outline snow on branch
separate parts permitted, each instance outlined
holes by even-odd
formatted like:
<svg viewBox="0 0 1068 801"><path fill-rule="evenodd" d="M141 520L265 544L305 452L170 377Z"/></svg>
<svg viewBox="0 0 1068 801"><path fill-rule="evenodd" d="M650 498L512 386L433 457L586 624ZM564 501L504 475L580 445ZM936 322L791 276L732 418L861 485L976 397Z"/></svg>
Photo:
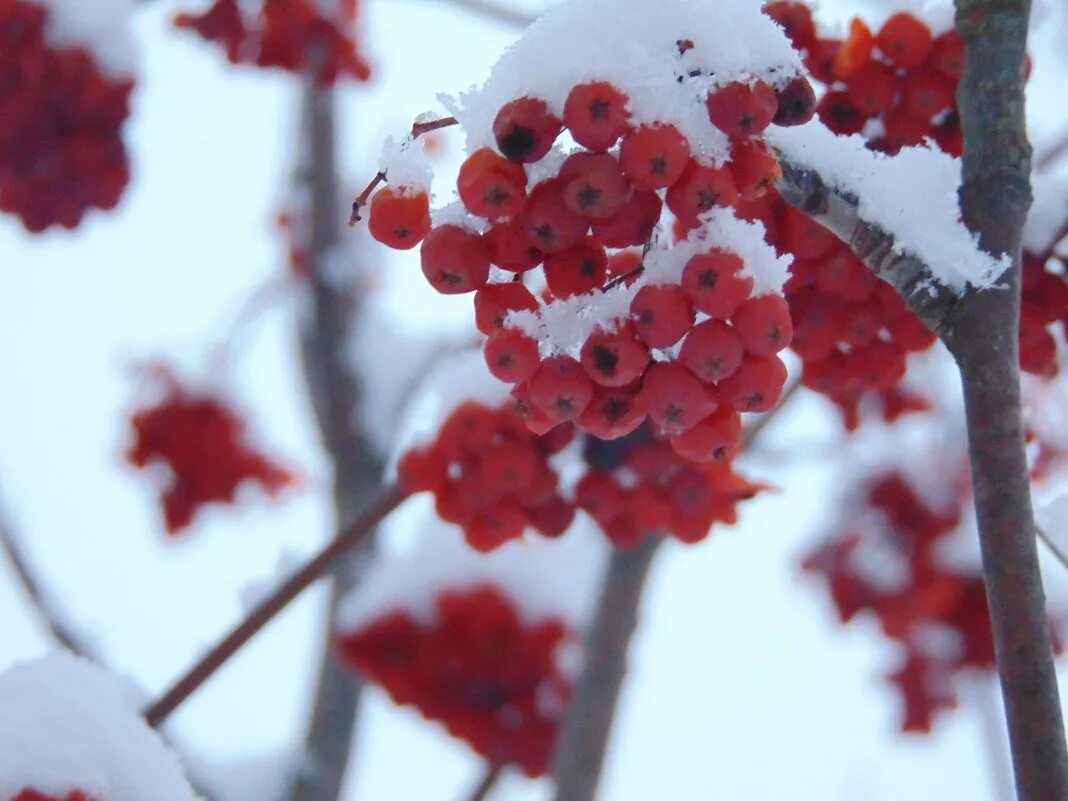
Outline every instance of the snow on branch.
<svg viewBox="0 0 1068 801"><path fill-rule="evenodd" d="M768 139L777 151L784 174L777 187L787 201L814 218L846 242L870 269L897 289L916 314L934 331L941 334L959 297L968 290L992 288L1010 263L985 253L960 221L956 192L959 185L959 165L951 158L928 147L907 148L895 157L868 150L860 136L840 137L815 124L801 127L769 130Z"/></svg>

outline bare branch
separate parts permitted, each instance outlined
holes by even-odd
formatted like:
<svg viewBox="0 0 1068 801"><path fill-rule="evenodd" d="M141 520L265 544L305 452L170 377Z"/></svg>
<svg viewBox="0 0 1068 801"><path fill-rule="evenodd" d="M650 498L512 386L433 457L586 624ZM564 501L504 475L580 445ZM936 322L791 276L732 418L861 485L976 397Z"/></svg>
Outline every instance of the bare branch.
<svg viewBox="0 0 1068 801"><path fill-rule="evenodd" d="M975 504L986 588L1019 801L1064 801L1068 796L1068 755L1037 548L1023 431L1019 362L1020 277L1022 231L1031 202L1030 182L1031 152L1025 127L1023 66L1030 9L1029 0L956 0L956 23L965 43L965 69L957 92L964 138L960 199L963 222L979 237L979 246L992 255L1009 255L1013 266L999 279L1006 291L969 292L961 300L942 336L959 365L964 393Z"/></svg>
<svg viewBox="0 0 1068 801"><path fill-rule="evenodd" d="M209 678L280 612L314 582L325 575L334 564L373 533L378 524L404 501L406 495L395 486L387 486L381 490L374 502L369 504L364 512L345 528L314 557L259 604L213 648L180 678L157 700L146 709L144 715L150 726L158 727Z"/></svg>
<svg viewBox="0 0 1068 801"><path fill-rule="evenodd" d="M92 651L78 634L66 624L56 608L49 599L17 540L10 523L0 508L0 550L11 566L16 579L40 620L56 642L73 653L95 661Z"/></svg>

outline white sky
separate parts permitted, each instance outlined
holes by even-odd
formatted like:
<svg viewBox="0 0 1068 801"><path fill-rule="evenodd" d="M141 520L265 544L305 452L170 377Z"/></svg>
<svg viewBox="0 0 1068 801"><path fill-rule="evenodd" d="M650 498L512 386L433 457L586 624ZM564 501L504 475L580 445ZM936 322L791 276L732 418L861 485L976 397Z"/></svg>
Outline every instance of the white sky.
<svg viewBox="0 0 1068 801"><path fill-rule="evenodd" d="M216 376L251 414L261 439L306 468L310 489L285 503L209 512L183 542L163 541L155 498L142 478L121 465L132 360L165 355L202 377L208 351L246 295L281 269L282 251L271 221L286 184L294 141L296 87L284 76L225 67L217 51L165 29L169 4L156 2L137 19L143 72L128 136L135 152L134 181L117 215L93 216L80 232L31 239L9 220L0 221L0 493L25 547L57 596L115 664L154 692L164 686L240 614L240 589L271 575L285 554L308 554L329 531L324 463L316 448L297 369L292 304L278 306L249 330L230 374ZM869 624L837 625L822 587L797 575L797 557L818 537L835 477L817 463L751 461L751 473L785 489L745 508L742 524L696 547L668 546L655 569L603 793L606 801L644 801L656 797L818 801L931 801L995 799L976 700L990 689L965 688L962 710L941 720L932 738L904 738L897 733L898 699L879 679L894 656ZM264 785L300 731L323 595L313 591L258 638L176 715L168 733L234 779L235 798L270 796ZM346 91L340 146L353 187L367 180L384 135L404 131L417 114L435 106L434 94L479 81L512 34L494 23L476 21L431 1L367 0L367 39L378 70L374 86ZM479 770L476 759L436 727L370 693L349 799L384 801L459 798ZM0 667L49 647L0 568ZM411 261L395 260L397 303L425 331L437 317ZM776 448L819 440L829 431L823 405L813 399L782 425ZM515 778L496 796L502 800L546 798L547 787ZM1044 81L1039 54L1036 97L1056 97L1057 77ZM1063 586L1068 577L1050 571L1049 582Z"/></svg>

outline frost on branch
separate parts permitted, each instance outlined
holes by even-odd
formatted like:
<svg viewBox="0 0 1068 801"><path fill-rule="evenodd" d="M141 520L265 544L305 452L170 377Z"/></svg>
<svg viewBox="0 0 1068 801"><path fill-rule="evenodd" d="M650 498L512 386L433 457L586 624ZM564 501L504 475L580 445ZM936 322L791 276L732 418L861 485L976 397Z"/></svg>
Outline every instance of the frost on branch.
<svg viewBox="0 0 1068 801"><path fill-rule="evenodd" d="M297 475L290 469L262 453L249 442L245 424L237 412L218 396L184 387L166 368L159 368L154 376L158 398L133 412L131 419L133 441L126 454L127 461L136 468L157 472L167 533L176 535L192 524L195 516L202 506L213 503L235 503L240 488L246 484L257 484L267 495L274 496L297 483Z"/></svg>
<svg viewBox="0 0 1068 801"><path fill-rule="evenodd" d="M59 651L46 657L12 666L0 674L0 801L197 801L176 757L145 722L139 710L144 698L130 681L109 674L86 660Z"/></svg>
<svg viewBox="0 0 1068 801"><path fill-rule="evenodd" d="M332 14L326 14L318 0L264 0L257 6L233 0L216 0L202 13L180 12L174 18L174 27L193 31L206 40L224 48L229 61L235 64L251 64L266 68L277 68L298 73L312 70L321 84L332 84L341 76L364 82L370 78L371 70L356 42L359 0L338 0Z"/></svg>
<svg viewBox="0 0 1068 801"><path fill-rule="evenodd" d="M485 556L468 549L453 530L437 521L426 505L415 504L400 513L414 519L397 520L397 530L420 532L407 549L384 556L364 582L342 605L337 625L341 652L350 665L382 686L396 702L415 706L426 718L440 722L490 762L519 765L529 776L543 775L548 768L558 725L570 688L570 675L579 633L586 625L605 550L590 531L577 531L565 539L511 543Z"/></svg>
<svg viewBox="0 0 1068 801"><path fill-rule="evenodd" d="M133 86L131 46L128 36L129 1L119 0L91 4L72 0L0 0L0 141L0 211L16 215L28 231L38 233L53 226L75 229L90 208L113 209L129 181L128 157L120 132L129 114L129 99Z"/></svg>

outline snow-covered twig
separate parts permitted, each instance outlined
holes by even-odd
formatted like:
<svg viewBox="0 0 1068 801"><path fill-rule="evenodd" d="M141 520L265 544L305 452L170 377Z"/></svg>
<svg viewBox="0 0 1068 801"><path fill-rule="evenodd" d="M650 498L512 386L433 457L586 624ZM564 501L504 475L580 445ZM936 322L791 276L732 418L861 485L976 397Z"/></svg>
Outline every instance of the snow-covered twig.
<svg viewBox="0 0 1068 801"><path fill-rule="evenodd" d="M247 616L165 692L162 696L146 708L144 715L150 726L158 727L209 678L280 612L314 582L325 574L343 557L373 534L378 524L405 500L406 495L394 485L382 488L375 500L366 506L365 511L346 527L312 559L249 612Z"/></svg>
<svg viewBox="0 0 1068 801"><path fill-rule="evenodd" d="M96 661L89 648L78 635L63 621L62 617L48 598L20 546L9 522L0 508L0 550L9 563L16 579L36 613L55 641L74 654Z"/></svg>

